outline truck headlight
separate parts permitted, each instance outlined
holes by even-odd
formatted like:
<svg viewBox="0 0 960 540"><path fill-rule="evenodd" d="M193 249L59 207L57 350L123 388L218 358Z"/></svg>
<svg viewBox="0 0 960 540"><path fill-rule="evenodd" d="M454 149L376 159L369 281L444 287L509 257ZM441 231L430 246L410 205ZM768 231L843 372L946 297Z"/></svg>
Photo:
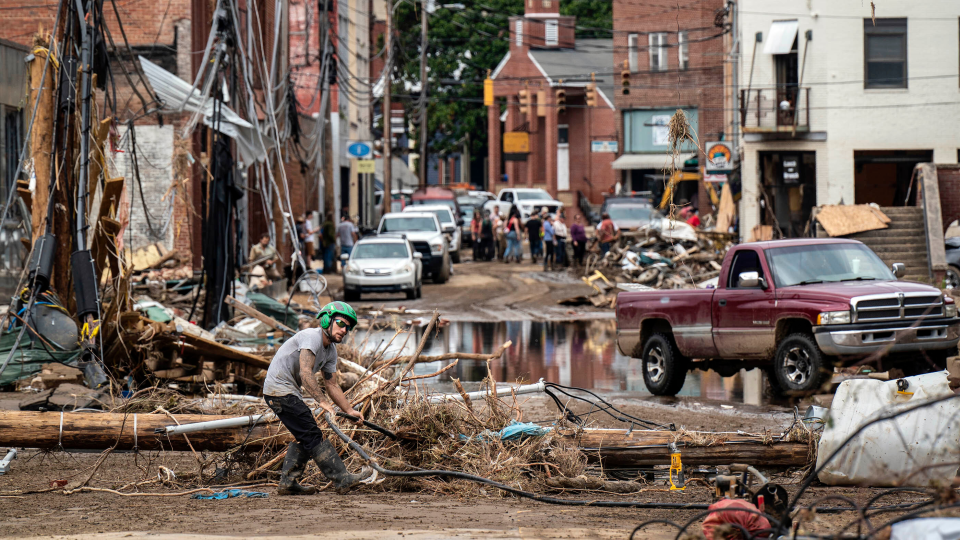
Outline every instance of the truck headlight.
<svg viewBox="0 0 960 540"><path fill-rule="evenodd" d="M818 316L817 323L819 325L849 324L851 320L849 309L844 311L821 312Z"/></svg>
<svg viewBox="0 0 960 540"><path fill-rule="evenodd" d="M361 272L359 266L353 263L349 263L346 268L347 274L352 275L360 275Z"/></svg>
<svg viewBox="0 0 960 540"><path fill-rule="evenodd" d="M431 254L435 255L439 255L442 254L443 248L443 243L441 242L433 242L431 243L430 244Z"/></svg>
<svg viewBox="0 0 960 540"><path fill-rule="evenodd" d="M944 317L952 318L957 316L957 305L954 303L949 303L944 305Z"/></svg>

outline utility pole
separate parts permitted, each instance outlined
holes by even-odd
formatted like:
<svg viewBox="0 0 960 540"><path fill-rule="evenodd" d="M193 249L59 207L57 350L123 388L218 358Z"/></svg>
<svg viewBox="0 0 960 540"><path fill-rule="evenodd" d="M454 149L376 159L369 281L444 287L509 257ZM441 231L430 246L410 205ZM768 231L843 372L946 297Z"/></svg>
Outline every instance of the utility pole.
<svg viewBox="0 0 960 540"><path fill-rule="evenodd" d="M732 72L731 80L733 89L732 96L732 144L734 149L738 149L739 145L739 121L740 117L739 108L739 90L738 86L739 82L739 50L740 46L739 39L739 33L737 16L738 6L736 0L731 0L728 5L731 13L731 32L733 37L731 46Z"/></svg>
<svg viewBox="0 0 960 540"><path fill-rule="evenodd" d="M386 56L384 71L384 90L382 111L383 125L382 149L383 171L383 214L388 213L392 206L392 87L392 53L393 9L392 0L386 0L386 27L385 42Z"/></svg>
<svg viewBox="0 0 960 540"><path fill-rule="evenodd" d="M427 143L428 139L427 114L428 107L427 96L427 54L428 44L427 40L428 32L428 10L429 0L422 0L421 46L420 69L421 93L420 132L419 184L421 188L427 186L427 164L428 158Z"/></svg>

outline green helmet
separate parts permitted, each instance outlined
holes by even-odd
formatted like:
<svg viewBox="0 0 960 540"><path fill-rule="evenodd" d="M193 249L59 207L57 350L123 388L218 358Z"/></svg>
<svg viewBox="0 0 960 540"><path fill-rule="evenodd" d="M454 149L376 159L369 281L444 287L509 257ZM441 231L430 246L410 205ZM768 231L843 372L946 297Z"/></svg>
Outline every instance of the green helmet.
<svg viewBox="0 0 960 540"><path fill-rule="evenodd" d="M317 317L320 321L321 328L325 329L329 329L333 321L336 316L341 316L347 320L350 324L351 328L357 325L358 320L355 310L347 303L340 301L334 301L326 305L318 312Z"/></svg>

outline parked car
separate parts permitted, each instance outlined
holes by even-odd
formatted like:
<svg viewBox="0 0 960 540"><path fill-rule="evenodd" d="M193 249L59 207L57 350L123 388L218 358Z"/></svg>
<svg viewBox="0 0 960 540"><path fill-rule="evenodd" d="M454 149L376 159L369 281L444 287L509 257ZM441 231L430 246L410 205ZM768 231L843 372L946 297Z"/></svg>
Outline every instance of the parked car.
<svg viewBox="0 0 960 540"><path fill-rule="evenodd" d="M521 221L525 223L532 213L538 213L545 208L549 213L554 214L560 211L563 207L563 203L554 199L544 189L526 188L504 188L500 192L496 201L489 201L484 204L484 210L501 213L506 217L512 206L516 205L521 215Z"/></svg>
<svg viewBox="0 0 960 540"><path fill-rule="evenodd" d="M610 217L616 227L623 231L635 230L650 226L664 217L646 200L629 198L627 199L614 199L605 201L601 213L606 212Z"/></svg>
<svg viewBox="0 0 960 540"><path fill-rule="evenodd" d="M618 347L622 353L641 359L645 386L655 395L674 395L681 389L688 369L712 369L727 377L746 367L767 369L775 393L810 393L820 388L837 365L874 356L886 367L896 366L909 375L944 368L947 357L956 353L960 332L956 303L938 289L925 284L897 281L906 268L898 262L888 269L875 253L858 241L843 239L794 239L741 244L729 250L723 261L716 289L665 290L619 293L617 301Z"/></svg>
<svg viewBox="0 0 960 540"><path fill-rule="evenodd" d="M482 214L483 206L487 199L485 198L470 196L458 196L457 201L461 211L460 218L463 222L460 224L461 234L461 241L463 245L471 245L474 241L470 227L474 210L480 210Z"/></svg>
<svg viewBox="0 0 960 540"><path fill-rule="evenodd" d="M350 254L340 256L344 266L343 280L345 301L360 300L363 293L380 292L404 292L407 299L419 298L422 294L422 254L416 250L406 234L394 234L387 233L376 236L365 237L359 240Z"/></svg>
<svg viewBox="0 0 960 540"><path fill-rule="evenodd" d="M950 237L945 239L945 249L946 259L948 266L946 273L944 285L944 289L951 290L960 288L960 237Z"/></svg>
<svg viewBox="0 0 960 540"><path fill-rule="evenodd" d="M444 235L447 241L449 253L453 263L460 263L461 259L460 255L461 235L460 225L462 224L462 220L454 216L453 212L448 206L440 205L423 205L421 206L411 206L404 209L404 213L417 212L426 212L433 213L439 221Z"/></svg>
<svg viewBox="0 0 960 540"><path fill-rule="evenodd" d="M412 243L415 250L421 254L423 273L432 278L435 283L444 283L450 278L452 265L448 247L448 243L444 235L439 221L433 212L404 212L386 214L382 217L377 232L378 236L387 233L405 233L408 240Z"/></svg>

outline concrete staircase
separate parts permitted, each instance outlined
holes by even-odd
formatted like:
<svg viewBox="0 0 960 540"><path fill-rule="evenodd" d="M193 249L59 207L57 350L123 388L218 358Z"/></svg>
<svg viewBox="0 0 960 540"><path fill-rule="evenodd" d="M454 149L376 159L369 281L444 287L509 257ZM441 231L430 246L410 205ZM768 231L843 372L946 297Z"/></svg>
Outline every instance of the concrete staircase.
<svg viewBox="0 0 960 540"><path fill-rule="evenodd" d="M927 283L931 282L923 207L884 207L880 209L891 219L887 229L883 229L852 234L846 237L860 241L872 249L888 266L896 262L903 263L906 267L906 275L900 279ZM821 230L818 236L825 237L826 233Z"/></svg>

